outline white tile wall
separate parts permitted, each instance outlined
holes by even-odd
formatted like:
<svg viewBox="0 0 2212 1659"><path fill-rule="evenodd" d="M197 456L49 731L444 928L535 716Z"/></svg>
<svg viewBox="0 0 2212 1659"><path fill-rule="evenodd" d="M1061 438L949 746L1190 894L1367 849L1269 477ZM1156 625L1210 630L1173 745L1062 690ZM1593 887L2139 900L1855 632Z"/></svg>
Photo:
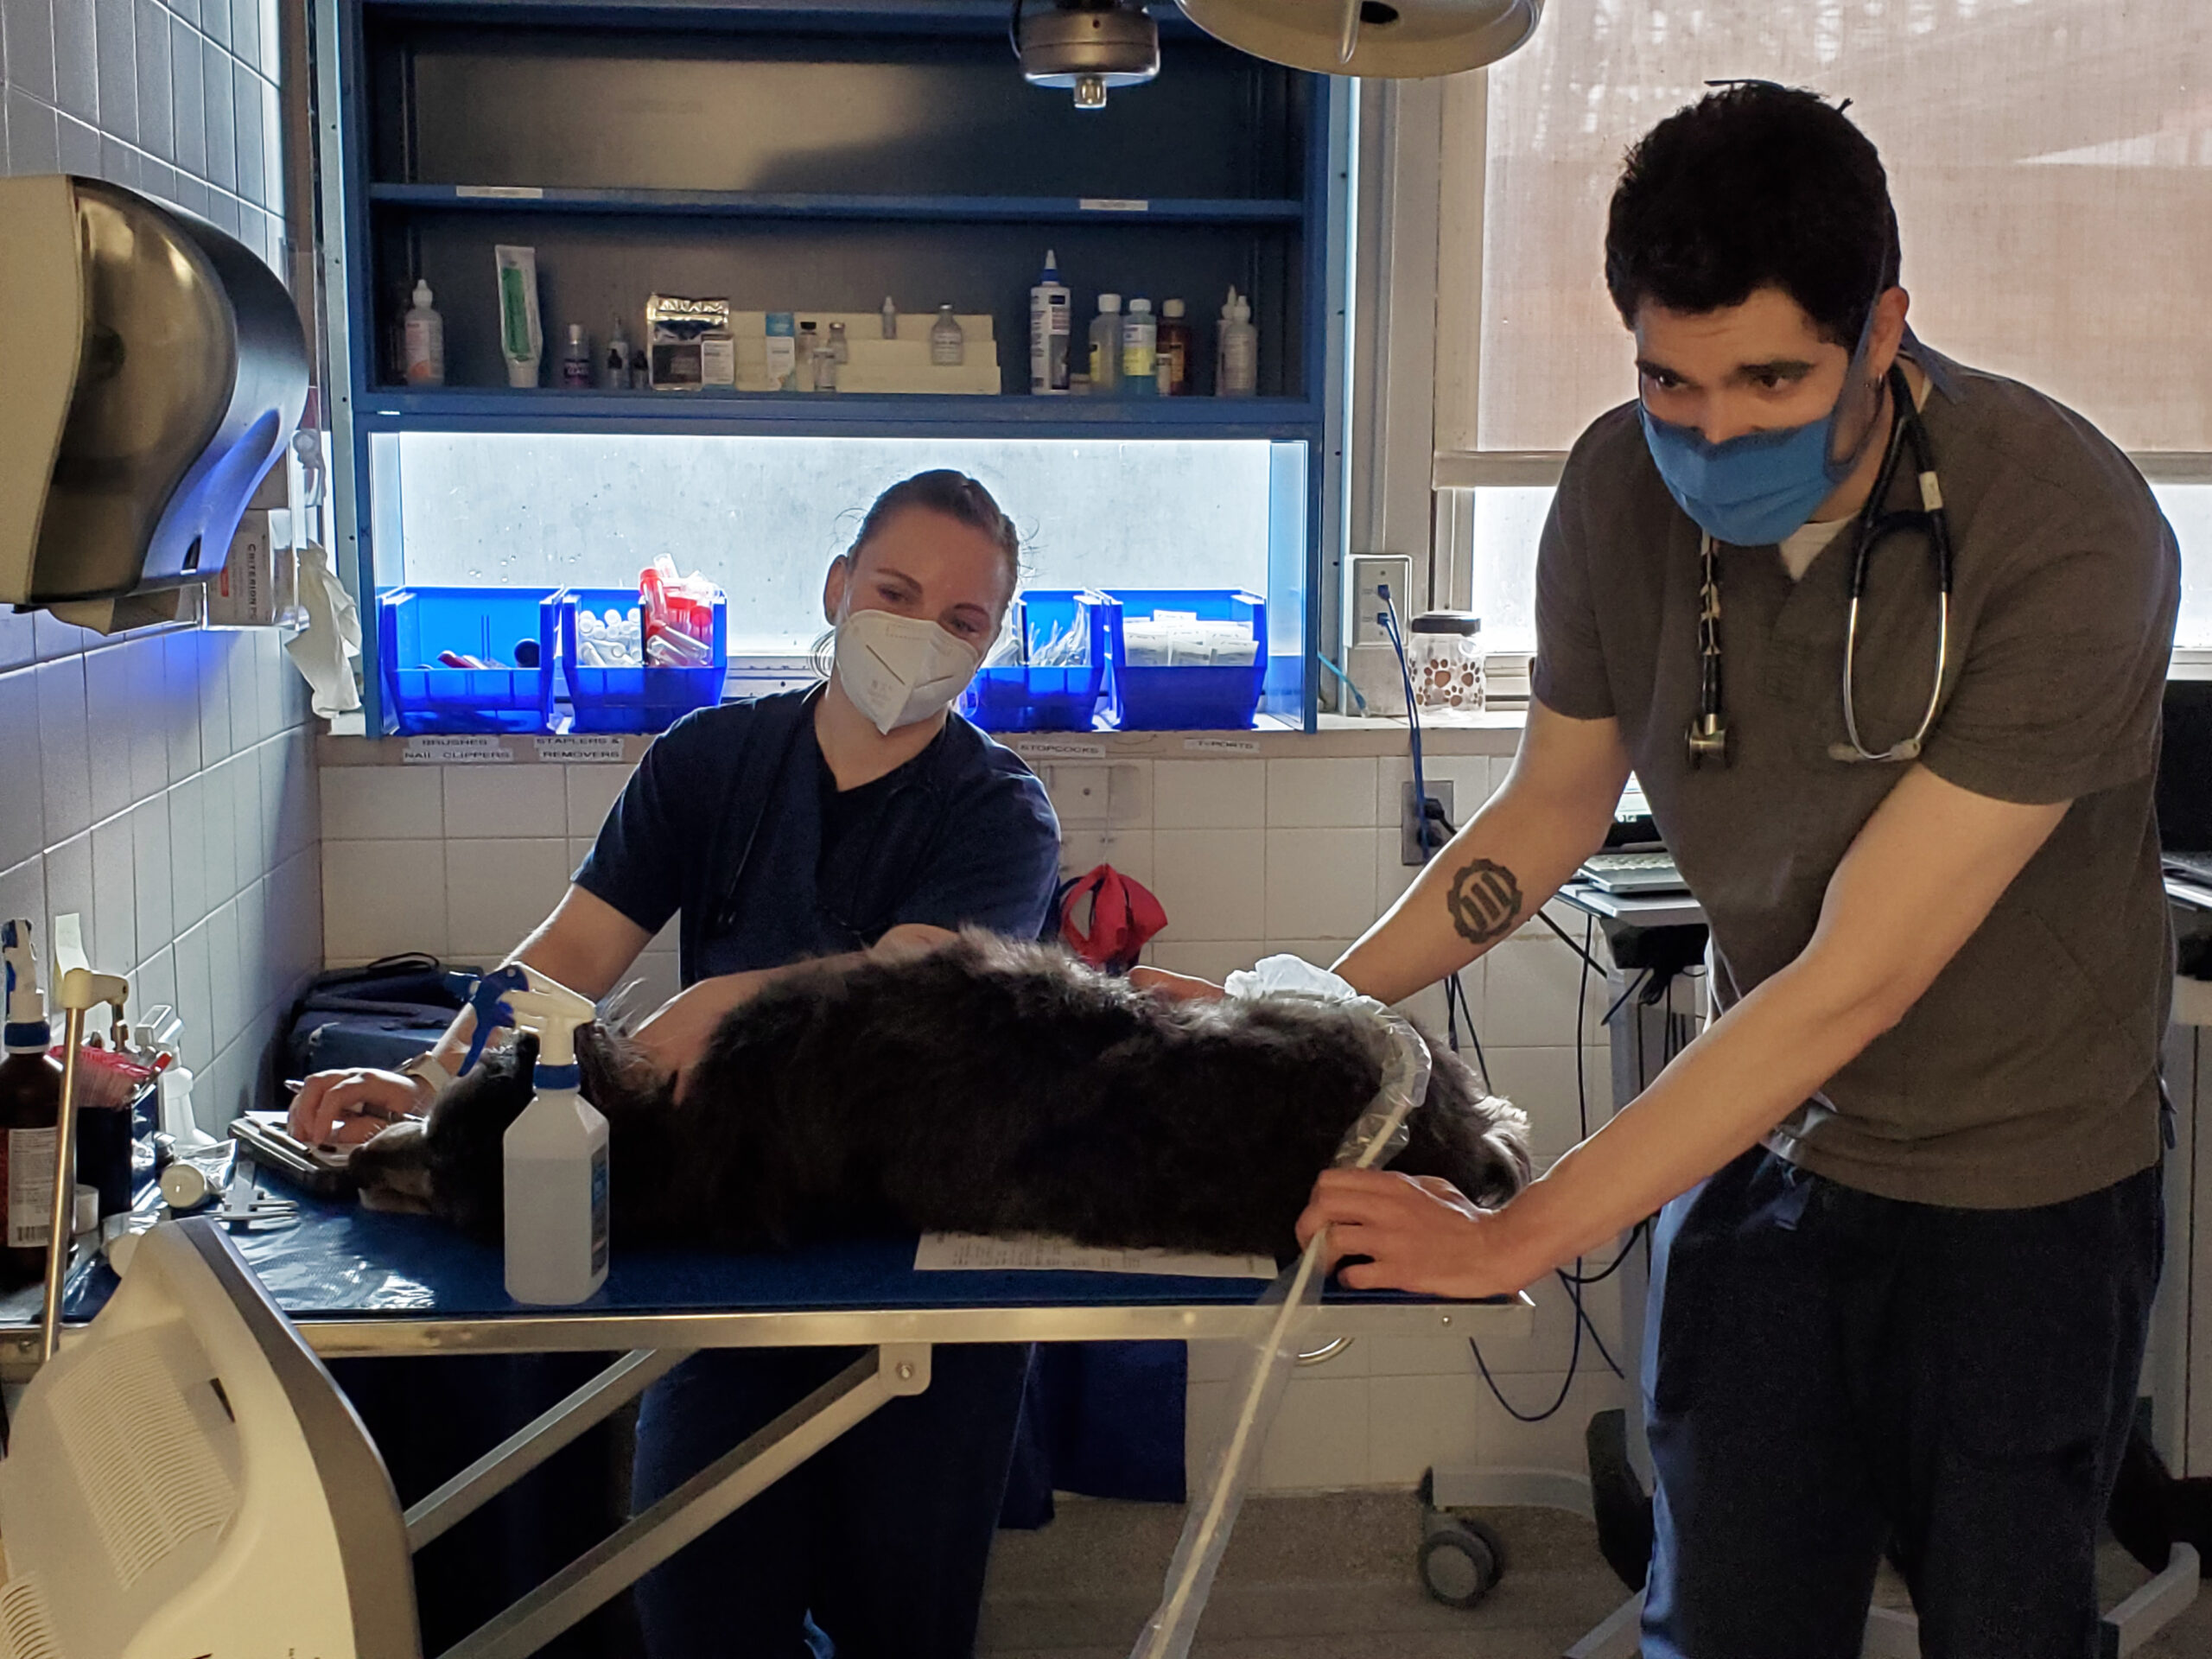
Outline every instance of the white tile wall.
<svg viewBox="0 0 2212 1659"><path fill-rule="evenodd" d="M266 1047L296 986L321 963L321 858L305 688L254 671L244 708L233 699L233 664L276 653L273 636L178 630L110 639L47 622L0 634L0 644L29 642L43 660L0 671L0 909L35 919L48 939L54 914L80 913L95 965L130 975L137 1007L169 1001L185 1015L184 1058L200 1079L194 1101L204 1123L226 1122L260 1087Z"/></svg>
<svg viewBox="0 0 2212 1659"><path fill-rule="evenodd" d="M1330 962L1400 893L1414 874L1398 861L1399 783L1411 773L1403 758L1122 759L1039 765L1065 816L1062 870L1072 875L1104 861L1153 887L1170 918L1147 954L1157 965L1215 979L1277 950ZM628 774L618 765L326 768L321 774L325 924L330 960L353 963L396 948L491 956L510 949L554 904ZM1574 1389L1560 1414L1544 1426L1518 1425L1490 1395L1464 1340L1363 1341L1294 1377L1262 1459L1261 1483L1274 1489L1408 1484L1433 1462L1470 1459L1577 1470L1591 1401L1615 1403L1619 1384L1586 1342ZM1547 1161L1571 1146L1579 1130L1574 1025L1580 959L1534 924L1462 976L1497 1087L1530 1111L1538 1152ZM1537 1288L1535 1329L1527 1339L1485 1345L1484 1356L1509 1400L1522 1409L1550 1403L1564 1381L1575 1325L1564 1294L1553 1281ZM1200 1344L1192 1352L1189 1434L1195 1458L1223 1421L1241 1351ZM1426 774L1452 780L1462 818L1481 805L1506 763L1481 756L1433 756ZM1586 999L1584 1064L1594 1127L1610 1106L1610 1069L1599 1022L1606 1001L1595 974ZM674 938L664 933L637 961L635 999L648 1008L675 991ZM1618 1281L1585 1293L1593 1322L1623 1364ZM1444 1027L1441 995L1432 988L1408 1004L1440 1036Z"/></svg>

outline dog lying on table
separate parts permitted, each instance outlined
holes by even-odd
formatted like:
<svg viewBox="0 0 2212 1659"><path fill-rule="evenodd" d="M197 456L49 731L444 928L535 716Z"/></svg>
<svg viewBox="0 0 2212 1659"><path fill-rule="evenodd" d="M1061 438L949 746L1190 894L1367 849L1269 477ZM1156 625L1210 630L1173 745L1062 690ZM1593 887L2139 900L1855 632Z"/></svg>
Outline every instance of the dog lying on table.
<svg viewBox="0 0 2212 1659"><path fill-rule="evenodd" d="M1315 1177L1376 1095L1391 1042L1382 1024L1362 1007L1290 996L1194 1004L1155 999L1048 948L973 933L918 959L791 976L723 1019L682 1095L618 1033L597 1025L576 1033L584 1094L610 1121L611 1232L620 1240L756 1249L854 1234L1052 1234L1096 1246L1287 1255ZM397 1124L353 1151L351 1165L372 1207L424 1210L486 1243L502 1236L502 1135L531 1099L536 1039L525 1033L507 1051L489 1052L420 1120ZM1479 1204L1502 1204L1529 1179L1526 1119L1440 1046L1394 1169L1447 1179Z"/></svg>

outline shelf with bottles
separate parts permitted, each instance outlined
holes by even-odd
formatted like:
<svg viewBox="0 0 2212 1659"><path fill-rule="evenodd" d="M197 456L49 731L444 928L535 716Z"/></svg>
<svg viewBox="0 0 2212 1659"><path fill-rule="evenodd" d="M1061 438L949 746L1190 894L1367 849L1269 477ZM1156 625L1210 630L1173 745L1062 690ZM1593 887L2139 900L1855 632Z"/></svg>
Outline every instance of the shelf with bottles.
<svg viewBox="0 0 2212 1659"><path fill-rule="evenodd" d="M958 225L917 222L457 213L395 205L378 209L367 237L376 281L355 302L372 302L371 388L404 385L404 354L394 340L418 278L428 281L444 321L448 387L505 388L494 249L504 245L533 248L548 364L556 360L569 325L581 324L602 352L617 321L633 346L644 342L644 304L655 293L728 299L734 318L781 312L855 318L854 339L869 337L887 294L894 298L900 331L925 334L943 302L963 316L987 318L1000 374L981 390L1017 397L1028 392L1028 296L1048 251L1072 295L1073 368L1088 371L1088 335L1102 294L1184 302L1192 334L1193 397L1213 394L1220 315L1230 289L1251 297L1257 350L1255 397L1305 404L1317 378L1306 357L1317 333L1306 315L1310 238L1299 225L1090 224L1044 227L1009 221Z"/></svg>

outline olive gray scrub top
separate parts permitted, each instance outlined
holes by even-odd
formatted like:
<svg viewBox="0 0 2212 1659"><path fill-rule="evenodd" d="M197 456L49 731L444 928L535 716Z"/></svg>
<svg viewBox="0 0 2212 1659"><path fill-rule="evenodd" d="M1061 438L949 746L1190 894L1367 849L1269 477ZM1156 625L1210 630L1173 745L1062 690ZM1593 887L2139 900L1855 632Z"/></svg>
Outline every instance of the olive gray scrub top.
<svg viewBox="0 0 2212 1659"><path fill-rule="evenodd" d="M1909 1201L1974 1208L2028 1207L2060 1201L2116 1183L2158 1159L2158 1065L2171 993L2171 946L2152 806L2161 705L2178 599L2178 549L2145 482L2120 452L2079 416L2017 382L1959 366L1910 341L1907 350L1933 383L1923 413L1956 550L1953 634L1942 702L1918 764L1974 794L2019 804L2072 803L2061 823L1913 1008L1783 1123L1766 1142L1779 1156L1853 1188ZM1905 767L1831 759L1845 735L1840 692L1854 526L1837 537L1794 582L1774 546L1719 549L1724 696L1732 764L1691 770L1684 735L1698 704L1700 534L1660 480L1631 403L1596 421L1572 450L1540 545L1534 694L1561 715L1618 719L1656 819L1712 927L1717 1007L1729 1007L1800 954L1811 939L1832 873ZM1861 736L1878 753L1916 728L1936 660L1938 590L1932 549L1918 532L1885 537L1874 551L1862 604L1857 678ZM1918 505L1909 448L1891 505Z"/></svg>

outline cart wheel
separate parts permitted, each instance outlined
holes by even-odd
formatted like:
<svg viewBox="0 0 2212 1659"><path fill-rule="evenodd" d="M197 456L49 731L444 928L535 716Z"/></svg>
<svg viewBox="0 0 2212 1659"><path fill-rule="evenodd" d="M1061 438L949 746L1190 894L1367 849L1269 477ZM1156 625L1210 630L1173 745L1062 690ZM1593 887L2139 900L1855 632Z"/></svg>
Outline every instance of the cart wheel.
<svg viewBox="0 0 2212 1659"><path fill-rule="evenodd" d="M1453 1607L1470 1608L1480 1603L1501 1580L1505 1566L1503 1547L1495 1533L1479 1522L1458 1518L1440 1519L1429 1532L1420 1548L1419 1563L1423 1586L1433 1599Z"/></svg>

